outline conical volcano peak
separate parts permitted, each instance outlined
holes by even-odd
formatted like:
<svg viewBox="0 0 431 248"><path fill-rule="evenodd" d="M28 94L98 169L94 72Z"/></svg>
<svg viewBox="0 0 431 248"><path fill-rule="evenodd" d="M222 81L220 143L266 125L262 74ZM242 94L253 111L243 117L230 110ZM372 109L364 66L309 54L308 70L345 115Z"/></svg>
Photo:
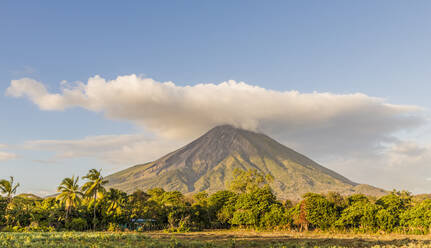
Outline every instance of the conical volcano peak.
<svg viewBox="0 0 431 248"><path fill-rule="evenodd" d="M357 184L339 174L320 165L309 158L283 145L264 134L246 130L230 125L220 125L213 128L203 135L187 145L175 151L168 154L153 162L137 165L109 176L110 186L129 192L133 192L138 189L143 190L160 187L170 191L177 190L186 193L194 193L206 190L210 193L225 189L233 177L233 172L237 167L244 170L255 169L262 173L272 175L274 179L271 186L277 196L283 199L298 199L306 192L322 192L333 191L354 193Z"/></svg>
<svg viewBox="0 0 431 248"><path fill-rule="evenodd" d="M225 134L233 134L239 131L240 131L240 129L232 125L226 124L222 125L215 126L206 133L202 136L212 135L210 136L215 136Z"/></svg>
<svg viewBox="0 0 431 248"><path fill-rule="evenodd" d="M245 131L249 131L249 130L234 126L235 125L226 124L222 124L224 125L220 125L216 126L208 131L206 134L211 134L215 135L224 134L232 134Z"/></svg>
<svg viewBox="0 0 431 248"><path fill-rule="evenodd" d="M243 128L228 124L222 124L224 125L220 125L216 126L208 131L208 132L201 136L201 138L203 137L218 140L227 139L244 138L247 136L267 136L250 129Z"/></svg>
<svg viewBox="0 0 431 248"><path fill-rule="evenodd" d="M214 130L231 130L240 129L234 126L235 125L227 124L221 124L223 125L218 125L209 130L209 132L213 131Z"/></svg>
<svg viewBox="0 0 431 248"><path fill-rule="evenodd" d="M277 143L265 135L230 125L220 125L213 128L203 135L180 150L196 150L193 154L194 157L199 156L200 159L210 164L217 163L224 159L227 156L238 153L248 156L253 155L257 155L260 149L259 146L271 140L276 143ZM215 160L209 160L209 158L213 158ZM201 155L206 154L205 157Z"/></svg>

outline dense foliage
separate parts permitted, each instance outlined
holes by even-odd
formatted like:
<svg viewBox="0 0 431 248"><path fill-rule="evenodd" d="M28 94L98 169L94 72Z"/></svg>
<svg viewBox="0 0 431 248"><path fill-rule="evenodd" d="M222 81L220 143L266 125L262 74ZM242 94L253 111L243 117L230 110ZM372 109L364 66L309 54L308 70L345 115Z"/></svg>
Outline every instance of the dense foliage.
<svg viewBox="0 0 431 248"><path fill-rule="evenodd" d="M205 192L187 196L177 191L167 192L160 188L155 188L145 192L138 190L131 194L115 189L104 189L106 182L99 171L93 169L86 175L82 187L79 177L64 178L58 188L58 195L43 199L30 195L20 195L13 197L19 184L14 183L13 179L0 181L0 189L4 196L0 200L0 226L3 231L40 231L73 230L77 231L90 230L149 230L164 229L181 232L195 230L229 228L235 227L259 229L301 230L332 230L362 232L392 232L423 234L431 232L431 200L414 201L408 192L394 192L377 199L358 194L345 197L333 192L325 194L308 193L304 195L302 200L294 204L290 201L278 201L268 184L272 179L254 171L243 171L237 170L228 190L220 191L210 195Z"/></svg>

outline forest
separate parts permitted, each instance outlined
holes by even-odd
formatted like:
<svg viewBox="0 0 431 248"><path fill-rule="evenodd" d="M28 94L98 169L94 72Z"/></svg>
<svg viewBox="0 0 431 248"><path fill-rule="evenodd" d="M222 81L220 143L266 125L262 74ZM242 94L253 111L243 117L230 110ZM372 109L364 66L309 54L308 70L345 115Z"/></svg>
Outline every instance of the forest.
<svg viewBox="0 0 431 248"><path fill-rule="evenodd" d="M20 184L15 182L13 178L0 180L0 191L3 195L0 200L0 227L3 232L54 231L128 231L165 230L171 232L184 232L217 229L287 230L296 231L332 231L339 232L374 233L429 234L431 225L431 199L414 197L407 191L394 191L380 198L375 198L360 194L344 196L334 192L329 192L324 194L308 193L298 202L278 200L270 187L271 178L254 170L236 170L227 190L220 191L210 194L203 192L192 195L184 195L178 191L169 192L157 187L146 192L138 190L131 194L115 189L106 189L107 182L101 174L100 170L92 169L83 178L76 177L64 178L58 187L58 194L43 199L29 194L15 195Z"/></svg>

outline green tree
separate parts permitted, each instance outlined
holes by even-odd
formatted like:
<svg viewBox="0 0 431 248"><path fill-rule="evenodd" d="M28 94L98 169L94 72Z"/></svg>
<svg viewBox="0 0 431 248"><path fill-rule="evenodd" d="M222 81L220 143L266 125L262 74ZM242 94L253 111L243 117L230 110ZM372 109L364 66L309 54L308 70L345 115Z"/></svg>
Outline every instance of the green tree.
<svg viewBox="0 0 431 248"><path fill-rule="evenodd" d="M346 202L347 206L350 206L356 203L357 202L369 202L369 200L365 195L361 194L354 194L350 196L346 199Z"/></svg>
<svg viewBox="0 0 431 248"><path fill-rule="evenodd" d="M5 211L6 224L8 225L10 224L10 220L12 216L10 214L10 210L9 210L13 195L16 194L17 188L21 185L18 183L14 184L14 178L11 176L9 181L4 179L2 180L0 180L0 191L1 193L6 195L7 202L6 206Z"/></svg>
<svg viewBox="0 0 431 248"><path fill-rule="evenodd" d="M185 198L183 194L181 192L177 191L171 191L167 192L164 192L163 196L162 201L161 203L167 206L183 206L185 203Z"/></svg>
<svg viewBox="0 0 431 248"><path fill-rule="evenodd" d="M262 187L264 188L259 188L247 193L244 193L239 195L235 205L235 211L230 222L234 225L240 225L248 226L259 227L261 219L266 212L268 212L273 204L277 204L281 205L281 203L278 203L275 196L269 188L270 187Z"/></svg>
<svg viewBox="0 0 431 248"><path fill-rule="evenodd" d="M57 191L61 193L55 198L60 201L61 204L64 204L66 213L65 217L67 221L69 216L72 212L73 208L77 207L81 202L81 198L83 197L83 193L80 190L80 188L78 184L79 178L79 177L74 178L74 176L70 178L64 178L61 183L57 189Z"/></svg>
<svg viewBox="0 0 431 248"><path fill-rule="evenodd" d="M285 229L286 228L290 228L292 224L292 218L290 214L285 207L284 207L280 204L272 204L269 209L269 211L266 211L261 218L260 222L260 226L263 228L268 229L277 228L277 227Z"/></svg>
<svg viewBox="0 0 431 248"><path fill-rule="evenodd" d="M337 218L337 211L335 205L327 200L323 195L313 193L309 193L304 195L304 199L303 201L305 205L305 216L308 222L315 227L322 229L326 229L332 226L335 222Z"/></svg>
<svg viewBox="0 0 431 248"><path fill-rule="evenodd" d="M253 191L257 189L268 185L274 178L270 175L266 175L254 169L247 170L247 171L236 168L233 172L234 177L233 178L229 185L229 189L235 192L240 193L244 193Z"/></svg>
<svg viewBox="0 0 431 248"><path fill-rule="evenodd" d="M8 206L7 199L5 198L0 196L0 225L7 224L6 222L7 222L6 216L7 212L7 204Z"/></svg>
<svg viewBox="0 0 431 248"><path fill-rule="evenodd" d="M409 198L405 198L393 193L391 193L391 194L383 196L376 201L376 204L381 206L394 215L397 216L409 207L411 201L411 197Z"/></svg>
<svg viewBox="0 0 431 248"><path fill-rule="evenodd" d="M193 199L195 204L198 204L202 206L206 207L208 203L208 199L209 195L208 194L206 191L202 191L202 192L197 193L193 195Z"/></svg>
<svg viewBox="0 0 431 248"><path fill-rule="evenodd" d="M162 188L153 188L147 191L147 192L149 195L151 200L159 204L163 204L164 195L166 191Z"/></svg>
<svg viewBox="0 0 431 248"><path fill-rule="evenodd" d="M364 198L360 197L363 200L352 201L352 204L350 205L341 213L341 217L337 220L336 225L339 227L349 228L353 228L358 229L364 231L375 231L378 226L376 215L383 208L380 206L372 203L367 200L364 200ZM385 213L381 213L382 215Z"/></svg>
<svg viewBox="0 0 431 248"><path fill-rule="evenodd" d="M218 226L227 227L229 221L232 217L235 210L235 206L238 195L232 191L224 190L223 191L219 191L211 195L208 199L208 210L210 213L212 220L218 220L213 226Z"/></svg>
<svg viewBox="0 0 431 248"><path fill-rule="evenodd" d="M193 195L193 200L194 202L192 206L193 215L192 218L194 222L199 222L205 224L203 225L209 227L211 224L211 216L208 205L208 200L209 196L207 192L206 191L202 191Z"/></svg>
<svg viewBox="0 0 431 248"><path fill-rule="evenodd" d="M408 233L421 234L429 233L431 226L431 199L427 199L408 209L400 215L400 224Z"/></svg>
<svg viewBox="0 0 431 248"><path fill-rule="evenodd" d="M150 199L151 196L147 193L140 190L138 190L128 196L127 204L126 209L128 211L128 215L130 219L136 219L140 218L151 219L155 219L160 222L162 218L163 220L163 215L161 205Z"/></svg>
<svg viewBox="0 0 431 248"><path fill-rule="evenodd" d="M380 209L377 213L375 217L377 220L377 224L379 228L379 229L384 231L389 232L393 231L396 226L397 226L399 222L399 218L397 214L396 216L386 209Z"/></svg>
<svg viewBox="0 0 431 248"><path fill-rule="evenodd" d="M88 180L82 187L82 189L87 197L92 198L93 198L92 204L93 206L93 230L96 230L97 219L96 214L97 203L98 195L102 193L106 192L104 185L108 183L108 180L105 180L103 176L101 174L101 170L91 169L87 174L87 175L83 177L84 179Z"/></svg>
<svg viewBox="0 0 431 248"><path fill-rule="evenodd" d="M11 176L9 181L4 179L2 180L0 180L0 192L3 194L5 194L7 199L8 203L10 203L14 194L16 194L17 188L21 185L18 183L14 184L14 178Z"/></svg>
<svg viewBox="0 0 431 248"><path fill-rule="evenodd" d="M113 218L114 221L117 221L121 219L123 212L124 208L126 205L127 194L126 193L122 191L117 189L112 188L107 192L106 197L107 204L106 213L107 215Z"/></svg>
<svg viewBox="0 0 431 248"><path fill-rule="evenodd" d="M382 207L383 209L379 211L376 217L378 221L379 228L388 232L393 231L395 227L399 226L400 220L400 215L410 206L411 198L412 197L407 194L394 191L390 194L382 197L377 200L375 204Z"/></svg>
<svg viewBox="0 0 431 248"><path fill-rule="evenodd" d="M222 190L224 191L219 191L215 193L210 196L209 197L207 201L208 203L208 210L212 220L216 220L219 222L217 223L213 223L215 226L228 224L227 223L227 221L233 213L235 211L233 210L236 200L237 196L238 195L233 192L226 190ZM222 208L226 208L224 213L222 214Z"/></svg>
<svg viewBox="0 0 431 248"><path fill-rule="evenodd" d="M8 207L8 211L7 216L6 215L8 225L21 226L25 226L29 225L32 221L32 214L34 207L34 200L28 199L29 198L18 197L14 197L10 203Z"/></svg>
<svg viewBox="0 0 431 248"><path fill-rule="evenodd" d="M33 220L37 222L39 226L44 227L56 226L57 222L57 220L61 217L63 213L60 206L58 205L56 200L55 197L49 197L42 200L39 200L35 202L35 206L33 210L32 216Z"/></svg>
<svg viewBox="0 0 431 248"><path fill-rule="evenodd" d="M134 204L143 203L141 202L146 202L150 197L150 195L143 191L138 189L139 190L137 190L131 194L129 198L130 198L130 203Z"/></svg>
<svg viewBox="0 0 431 248"><path fill-rule="evenodd" d="M346 202L344 198L340 193L336 192L328 192L325 196L328 201L336 207L337 211L341 212L346 206Z"/></svg>

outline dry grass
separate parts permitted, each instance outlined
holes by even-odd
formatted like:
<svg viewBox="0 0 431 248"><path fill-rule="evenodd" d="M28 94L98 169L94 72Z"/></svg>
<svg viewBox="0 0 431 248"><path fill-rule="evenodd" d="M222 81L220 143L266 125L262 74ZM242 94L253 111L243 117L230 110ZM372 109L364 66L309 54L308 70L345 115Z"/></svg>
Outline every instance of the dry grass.
<svg viewBox="0 0 431 248"><path fill-rule="evenodd" d="M196 232L179 234L161 233L150 233L146 235L158 240L163 240L175 238L182 241L197 241L208 242L218 244L224 243L226 244L235 240L237 247L328 247L426 247L431 248L431 235L412 235L390 234L351 234L308 232L260 232L245 230L239 230L235 231L229 230L222 230L218 231Z"/></svg>
<svg viewBox="0 0 431 248"><path fill-rule="evenodd" d="M338 234L311 232L307 233L287 232L264 232L242 231L239 230L235 231L217 231L182 233L176 233L154 232L147 233L125 232L114 233L104 232L64 232L42 233L0 233L0 247L49 247L79 248L84 247L119 247L123 248L134 247L171 247L175 248L186 247L259 247L285 248L302 247L352 247L356 248L367 247L384 247L388 248L393 247L422 247L431 248L431 236L427 235L422 236L410 235L384 235Z"/></svg>

